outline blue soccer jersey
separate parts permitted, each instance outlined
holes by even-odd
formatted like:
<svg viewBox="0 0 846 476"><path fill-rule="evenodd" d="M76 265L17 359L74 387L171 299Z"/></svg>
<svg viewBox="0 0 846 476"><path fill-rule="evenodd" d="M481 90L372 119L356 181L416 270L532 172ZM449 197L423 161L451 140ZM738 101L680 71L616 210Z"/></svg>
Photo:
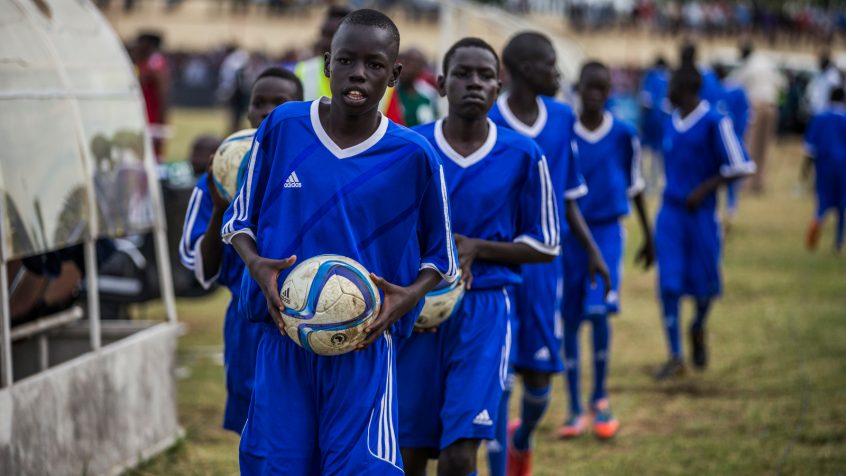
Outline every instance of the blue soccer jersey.
<svg viewBox="0 0 846 476"><path fill-rule="evenodd" d="M207 185L207 178L204 173L200 178L190 197L183 228L183 235L179 243L179 257L183 265L194 272L195 278L206 290L215 282L229 289L232 297L227 307L224 324L224 359L227 396L224 416L223 427L240 434L246 420L253 387L253 379L255 364L255 355L260 329L238 316L237 311L242 274L245 268L243 262L231 246L223 245L221 266L211 278L206 279L200 248L203 239L213 213L213 201Z"/></svg>
<svg viewBox="0 0 846 476"><path fill-rule="evenodd" d="M661 146L664 120L666 115L665 106L669 81L669 72L664 68L651 68L644 74L640 95L640 102L644 110L641 123L641 129L644 145L655 151L661 150Z"/></svg>
<svg viewBox="0 0 846 476"><path fill-rule="evenodd" d="M719 175L729 178L744 176L754 172L755 167L736 135L730 118L720 113L703 100L688 116L682 119L677 110L671 115L665 128L664 146L663 150L665 165L666 185L663 195L664 202L683 206L688 195L707 179ZM716 206L716 195L713 191L702 203L702 207L712 208Z"/></svg>
<svg viewBox="0 0 846 476"><path fill-rule="evenodd" d="M399 349L400 442L402 447L444 448L462 438L491 439L494 435L494 421L507 374L510 333L509 321L511 306L507 288L521 281L520 267L477 260L473 264L472 288L465 293L459 309L432 334L415 334L401 343ZM545 254L557 255L560 249L557 205L546 160L536 143L489 120L488 138L480 148L468 156L462 156L450 146L443 134L443 120L414 128L433 144L443 160L450 201L453 205L453 231L468 237L492 241L523 243Z"/></svg>
<svg viewBox="0 0 846 476"><path fill-rule="evenodd" d="M519 322L518 330L513 341L515 349L511 352L514 367L552 373L561 371L564 367L559 354L562 334L557 310L560 303L562 277L561 257L550 263L523 265L523 285L516 287L516 318ZM537 98L538 116L532 125L523 124L508 107L507 96L502 95L488 116L501 127L512 129L533 140L540 146L549 163L553 189L557 196L562 240L566 239L569 229L566 218L565 201L577 199L586 194L587 190L572 149L571 139L575 117L570 107L551 98L541 96Z"/></svg>
<svg viewBox="0 0 846 476"><path fill-rule="evenodd" d="M414 128L432 143L442 159L452 211L452 225L454 233L491 241L524 243L545 254L555 255L559 253L559 234L558 205L551 181L549 168L545 157L536 144L508 129L499 127L490 120L488 140L475 152L467 157L462 156L449 145L442 132L443 120ZM473 289L496 288L521 282L519 266L511 266L499 263L476 261L473 265Z"/></svg>
<svg viewBox="0 0 846 476"><path fill-rule="evenodd" d="M295 254L300 261L321 254L340 254L356 260L370 271L401 287L413 283L422 268L436 269L448 283L458 278L458 266L443 168L431 145L421 136L382 117L380 124L370 138L355 146L342 149L335 144L321 125L318 108L322 99L311 102L290 102L276 108L256 132L246 176L224 218L222 234L227 243L238 233L255 238L258 253L263 257L281 259ZM397 407L393 334L408 332L417 314L405 315L406 328L398 327L363 350L333 357L319 356L297 346L268 322L265 299L255 282L246 273L241 298L252 318L261 320L264 331L257 349L255 387L240 447L241 474L311 474L319 468L323 474L402 474L402 464L397 441ZM279 276L280 284L290 271L285 269Z"/></svg>
<svg viewBox="0 0 846 476"><path fill-rule="evenodd" d="M755 168L737 137L729 118L710 107L709 103L704 100L683 120L677 111L673 113L665 130L664 149L666 185L662 205L656 220L655 241L659 274L660 295L689 295L703 299L713 297L721 293L720 261L721 247L720 228L716 218L716 192L712 192L693 210L687 210L686 197L706 180L718 175L730 178L744 176L754 172Z"/></svg>
<svg viewBox="0 0 846 476"><path fill-rule="evenodd" d="M742 140L749 122L750 106L745 90L740 85L728 83L724 84L719 101L717 103L717 109L731 118L734 130L739 139Z"/></svg>
<svg viewBox="0 0 846 476"><path fill-rule="evenodd" d="M827 110L814 116L810 122L805 135L805 145L808 155L815 159L815 185L818 203L817 217L821 218L829 208L846 208L846 106L836 105Z"/></svg>
<svg viewBox="0 0 846 476"><path fill-rule="evenodd" d="M600 126L595 131L589 131L579 121L574 128L573 148L576 152L582 173L590 193L578 199L578 203L581 213L588 224L614 221L629 213L629 198L642 190L644 186L640 163L640 141L634 129L622 122L615 119L611 113L605 112Z"/></svg>

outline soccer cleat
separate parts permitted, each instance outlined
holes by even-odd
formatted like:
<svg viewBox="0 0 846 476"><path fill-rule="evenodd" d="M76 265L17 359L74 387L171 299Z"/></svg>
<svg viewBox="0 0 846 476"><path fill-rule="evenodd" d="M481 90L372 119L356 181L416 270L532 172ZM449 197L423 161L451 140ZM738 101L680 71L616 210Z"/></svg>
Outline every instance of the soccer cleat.
<svg viewBox="0 0 846 476"><path fill-rule="evenodd" d="M607 398L596 401L593 407L593 427L595 436L602 440L607 440L613 438L617 433L619 426L619 421L613 415L610 409L610 405Z"/></svg>
<svg viewBox="0 0 846 476"><path fill-rule="evenodd" d="M585 430L587 426L586 418L582 415L575 415L577 416L572 416L558 429L558 437L561 439L571 439L580 436Z"/></svg>
<svg viewBox="0 0 846 476"><path fill-rule="evenodd" d="M694 366L699 369L705 369L707 366L707 353L705 335L705 331L702 327L698 329L691 327L689 332L692 351L692 358Z"/></svg>
<svg viewBox="0 0 846 476"><path fill-rule="evenodd" d="M658 369L654 375L655 380L666 380L671 378L683 376L685 372L685 367L683 361L679 358L671 358Z"/></svg>
<svg viewBox="0 0 846 476"><path fill-rule="evenodd" d="M810 225L807 231L806 238L806 247L810 252L816 249L820 237L821 231L821 223L815 219Z"/></svg>
<svg viewBox="0 0 846 476"><path fill-rule="evenodd" d="M514 434L521 424L520 419L513 419L508 426L508 447L506 467L506 476L531 476L532 472L532 452L531 447L521 451L514 447L513 442L513 438Z"/></svg>

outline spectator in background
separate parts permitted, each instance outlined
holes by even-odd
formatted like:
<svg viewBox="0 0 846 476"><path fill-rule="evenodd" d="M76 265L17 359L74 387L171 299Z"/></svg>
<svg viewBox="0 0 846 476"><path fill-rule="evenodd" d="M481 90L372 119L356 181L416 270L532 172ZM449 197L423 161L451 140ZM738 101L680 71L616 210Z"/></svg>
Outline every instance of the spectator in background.
<svg viewBox="0 0 846 476"><path fill-rule="evenodd" d="M311 101L323 97L331 97L331 92L329 86L329 80L324 73L324 54L330 50L332 40L342 20L351 11L348 7L330 6L321 26L318 39L315 44L312 52L313 56L297 63L294 68L294 72L302 82L304 90L304 100Z"/></svg>
<svg viewBox="0 0 846 476"><path fill-rule="evenodd" d="M160 34L152 32L145 32L138 35L135 43L130 50L130 55L133 60L146 106L148 121L153 142L156 160L161 163L164 153L164 140L166 136L167 112L168 106L170 81L168 63L161 51L162 39Z"/></svg>
<svg viewBox="0 0 846 476"><path fill-rule="evenodd" d="M773 62L766 56L760 53L753 53L752 43L747 41L740 45L741 64L728 80L742 85L748 97L751 107L751 118L747 135L747 143L751 157L756 164L757 172L749 180L751 190L755 193L763 193L765 188L765 168L769 146L773 138L778 120L778 112L777 105L780 92L785 86L783 78Z"/></svg>
<svg viewBox="0 0 846 476"><path fill-rule="evenodd" d="M809 84L807 90L807 100L810 107L810 111L813 116L822 113L828 108L832 90L843 85L843 76L836 66L831 60L830 51L826 50L821 52L819 59L819 71L813 78Z"/></svg>
<svg viewBox="0 0 846 476"><path fill-rule="evenodd" d="M219 81L217 95L220 101L228 106L230 113L230 120L229 131L238 131L242 118L246 111L247 105L249 98L247 93L245 95L239 83L239 74L250 59L250 54L245 50L233 44L227 46L225 56L219 70Z"/></svg>
<svg viewBox="0 0 846 476"><path fill-rule="evenodd" d="M437 110L438 92L432 84L423 78L426 71L426 60L422 52L415 48L410 48L399 55L398 62L403 65L397 89L397 93L399 97L406 126L410 127L434 121L438 116Z"/></svg>

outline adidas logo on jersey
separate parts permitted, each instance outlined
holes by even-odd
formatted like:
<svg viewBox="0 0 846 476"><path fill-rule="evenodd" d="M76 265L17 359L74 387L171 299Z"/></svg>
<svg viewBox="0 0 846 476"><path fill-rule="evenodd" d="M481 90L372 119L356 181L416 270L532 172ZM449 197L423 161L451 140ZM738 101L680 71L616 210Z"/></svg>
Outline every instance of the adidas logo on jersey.
<svg viewBox="0 0 846 476"><path fill-rule="evenodd" d="M299 179L295 171L289 175L284 184L284 188L301 188L302 184Z"/></svg>
<svg viewBox="0 0 846 476"><path fill-rule="evenodd" d="M534 356L534 360L541 361L548 361L551 359L551 355L550 351L548 347L544 346L535 352Z"/></svg>
<svg viewBox="0 0 846 476"><path fill-rule="evenodd" d="M488 412L485 408L474 418L473 423L477 425L492 426L494 422L492 421Z"/></svg>

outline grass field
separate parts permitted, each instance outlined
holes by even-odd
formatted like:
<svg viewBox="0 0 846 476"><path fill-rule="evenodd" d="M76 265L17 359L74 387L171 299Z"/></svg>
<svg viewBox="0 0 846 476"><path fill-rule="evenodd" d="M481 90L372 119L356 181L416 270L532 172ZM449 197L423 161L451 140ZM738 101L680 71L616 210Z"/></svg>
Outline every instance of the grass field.
<svg viewBox="0 0 846 476"><path fill-rule="evenodd" d="M812 254L803 249L803 234L813 207L812 196L797 182L801 143L793 138L774 146L768 194L763 197L744 196L734 228L725 243L724 270L725 294L714 308L709 326L712 363L707 372L689 372L685 378L657 385L650 377L651 369L665 358L666 352L655 295L655 270L645 272L632 266L632 254L640 242L634 220L626 222L629 233L625 275L622 288L623 313L614 320L610 391L612 404L622 426L617 439L603 444L589 436L573 442L556 442L551 433L566 415L566 397L560 377L555 380L553 403L536 439L536 475L585 474L846 474L846 257L830 251L833 226L829 222L820 250ZM237 473L237 436L219 429L224 399L221 328L227 296L222 291L207 299L178 301L179 318L189 329L179 345L180 376L177 406L187 437L177 446L129 473L135 475L229 475ZM185 157L191 136L202 131L221 131L225 120L220 112L176 110L173 117L176 135L168 152L171 158ZM583 356L585 393L590 387L590 359ZM589 350L589 333L585 331L583 350ZM691 306L685 306L685 323L690 321ZM654 217L656 203L650 202Z"/></svg>

